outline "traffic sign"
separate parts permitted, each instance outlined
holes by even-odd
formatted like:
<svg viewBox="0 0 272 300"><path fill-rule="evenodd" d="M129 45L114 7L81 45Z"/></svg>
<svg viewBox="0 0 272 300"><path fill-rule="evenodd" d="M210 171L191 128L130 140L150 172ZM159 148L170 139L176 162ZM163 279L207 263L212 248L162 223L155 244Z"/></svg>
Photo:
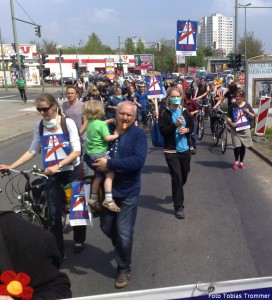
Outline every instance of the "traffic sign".
<svg viewBox="0 0 272 300"><path fill-rule="evenodd" d="M161 98L163 97L162 84L162 80L161 75L153 75L149 76L145 76L146 82L147 92L147 96L149 99L156 98Z"/></svg>
<svg viewBox="0 0 272 300"><path fill-rule="evenodd" d="M268 97L262 96L260 102L259 108L256 125L255 129L255 133L258 135L262 135L266 133L265 132L267 121L269 109L270 105L271 97Z"/></svg>
<svg viewBox="0 0 272 300"><path fill-rule="evenodd" d="M182 21L178 20L177 23L177 28L176 49L176 55L189 56L196 56L197 38L197 22L188 20L186 21Z"/></svg>

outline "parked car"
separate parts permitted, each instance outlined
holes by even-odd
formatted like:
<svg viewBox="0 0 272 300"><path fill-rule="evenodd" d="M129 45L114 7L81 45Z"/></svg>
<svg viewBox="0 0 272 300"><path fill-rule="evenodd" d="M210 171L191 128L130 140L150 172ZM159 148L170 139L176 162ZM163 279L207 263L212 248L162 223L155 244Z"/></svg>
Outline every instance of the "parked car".
<svg viewBox="0 0 272 300"><path fill-rule="evenodd" d="M76 81L76 79L72 77L62 77L63 83L63 85L74 85ZM62 85L61 79L60 78L58 82L60 84L58 85Z"/></svg>
<svg viewBox="0 0 272 300"><path fill-rule="evenodd" d="M214 78L219 78L219 77L218 73L209 73L207 74L205 79L208 84L214 81L216 79Z"/></svg>
<svg viewBox="0 0 272 300"><path fill-rule="evenodd" d="M56 77L57 82L60 78L61 77L58 77L54 74L56 73L53 73L45 77L44 78L44 82L46 82L50 84L51 84L54 77Z"/></svg>

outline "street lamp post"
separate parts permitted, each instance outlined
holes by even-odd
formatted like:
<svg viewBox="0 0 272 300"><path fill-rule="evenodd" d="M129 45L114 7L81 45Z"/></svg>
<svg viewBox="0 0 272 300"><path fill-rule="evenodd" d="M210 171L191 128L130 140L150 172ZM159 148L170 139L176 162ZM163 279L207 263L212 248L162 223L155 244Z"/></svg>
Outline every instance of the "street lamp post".
<svg viewBox="0 0 272 300"><path fill-rule="evenodd" d="M246 43L247 45L246 41L247 35L246 18L246 11L247 7L251 5L251 3L250 3L243 5L239 3L240 8L241 7L244 7L245 11L245 25L244 40L244 47L245 55L244 53L245 58L245 62L247 58L247 50Z"/></svg>

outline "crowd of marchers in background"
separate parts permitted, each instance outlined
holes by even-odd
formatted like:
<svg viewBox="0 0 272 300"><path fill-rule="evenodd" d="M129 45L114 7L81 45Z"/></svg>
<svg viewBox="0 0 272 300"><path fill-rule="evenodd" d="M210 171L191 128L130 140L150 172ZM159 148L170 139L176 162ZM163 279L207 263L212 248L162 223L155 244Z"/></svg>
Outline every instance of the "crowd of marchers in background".
<svg viewBox="0 0 272 300"><path fill-rule="evenodd" d="M250 128L239 130L240 120L254 117L254 112L246 100L243 90L234 82L229 83L227 92L223 93L222 84L218 79L207 83L204 77L194 76L189 84L183 76L179 76L175 79L165 80L162 86L162 97L158 99L149 98L144 78L120 80L111 80L105 77L97 77L87 81L80 77L73 86L67 86L66 91L67 100L61 104L50 94L42 94L37 97L35 103L36 109L41 115L41 120L36 124L32 142L28 150L12 163L6 164L0 163L0 170L15 169L32 159L37 153L42 152L41 162L49 178L46 187L50 231L55 239L48 235L54 249L45 248L40 259L44 266L53 272L43 272L47 275L52 273L52 283L56 288L52 289L46 276L34 281L33 290L33 299L38 299L39 295L51 293L53 298L65 298L71 295L69 279L57 270L61 262L67 259L65 248L61 218L63 209L67 203L64 195L63 186L75 180L84 180L94 173L90 197L87 201L91 208L100 213L100 227L104 234L112 240L117 270L115 288L124 288L131 279L131 265L133 236L141 185L141 173L147 154L147 115L149 107L158 104L159 109L154 111L154 117L158 117L158 126L163 139L163 149L171 180L172 197L175 218L185 219L183 187L187 180L190 170L191 154L196 154L198 119L200 107L207 103L205 114L210 117L211 132L213 132L213 111L225 104L228 110L227 119L231 132L235 161L232 170L246 169L244 162L246 148L251 146ZM32 277L36 276L36 270L29 270L29 261L18 262L17 257L26 255L23 247L17 249L16 254L6 250L14 245L0 243L0 249L9 260L9 264L0 265L0 271L4 272L11 267L15 273L25 272ZM0 215L0 240L11 241L5 237L11 234L8 229L14 230L21 221L15 215ZM86 226L73 226L74 254L83 252L86 235ZM10 295L9 288L0 291L0 297ZM56 149L61 148L66 155L59 157ZM56 155L49 163L47 154L52 152ZM9 217L14 226L9 228L5 225ZM104 192L102 200L99 193L102 183ZM28 251L35 252L34 243ZM27 102L26 97L22 96L22 101ZM55 261L46 259L51 256ZM21 86L18 82L19 91Z"/></svg>

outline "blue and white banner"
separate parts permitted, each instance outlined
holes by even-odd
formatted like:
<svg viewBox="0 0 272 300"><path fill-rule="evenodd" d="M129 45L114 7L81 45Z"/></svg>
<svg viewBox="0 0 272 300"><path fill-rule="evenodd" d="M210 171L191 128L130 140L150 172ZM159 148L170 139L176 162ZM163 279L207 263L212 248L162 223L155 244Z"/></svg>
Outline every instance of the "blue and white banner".
<svg viewBox="0 0 272 300"><path fill-rule="evenodd" d="M162 82L162 78L161 75L155 75L153 76L145 76L146 85L147 93L147 98L151 99L154 98L163 98Z"/></svg>
<svg viewBox="0 0 272 300"><path fill-rule="evenodd" d="M69 217L71 226L88 225L93 225L92 220L92 214L89 206L87 203L88 199L89 201L90 193L90 185L91 184L78 181L79 182L75 181L76 182L72 182L72 197L70 207L70 213Z"/></svg>
<svg viewBox="0 0 272 300"><path fill-rule="evenodd" d="M185 56L196 56L197 40L197 22L195 21L189 21L191 20L184 21L178 20L177 23L177 27L176 48L176 55Z"/></svg>

